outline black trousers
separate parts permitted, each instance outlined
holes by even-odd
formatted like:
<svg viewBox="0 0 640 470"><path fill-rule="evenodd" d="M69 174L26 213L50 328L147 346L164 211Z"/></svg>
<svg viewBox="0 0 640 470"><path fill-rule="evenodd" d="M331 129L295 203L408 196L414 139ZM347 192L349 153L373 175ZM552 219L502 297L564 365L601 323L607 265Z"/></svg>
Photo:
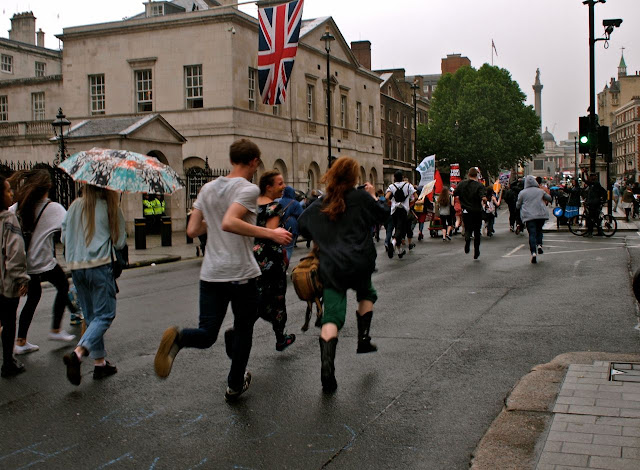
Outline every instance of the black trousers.
<svg viewBox="0 0 640 470"><path fill-rule="evenodd" d="M1 336L2 340L2 344L3 360L5 364L9 364L13 359L13 352L15 339L17 310L19 303L19 297L14 298L10 298L0 295L0 322L2 326L2 332Z"/></svg>
<svg viewBox="0 0 640 470"><path fill-rule="evenodd" d="M399 247L402 241L406 236L409 222L407 212L404 208L397 207L392 215L393 223L395 229L395 233L396 245Z"/></svg>
<svg viewBox="0 0 640 470"><path fill-rule="evenodd" d="M27 300L21 311L19 321L18 333L17 337L27 339L27 334L37 306L40 300L42 292L41 282L46 281L50 282L58 290L53 305L53 312L52 329L56 330L60 328L61 323L65 307L69 301L68 298L69 285L65 274L61 267L57 264L52 270L38 274L30 274L31 278L28 288Z"/></svg>
<svg viewBox="0 0 640 470"><path fill-rule="evenodd" d="M482 214L479 210L478 212L463 212L462 216L465 228L465 243L468 244L470 243L471 235L473 232L474 240L474 249L477 253L479 250L481 238Z"/></svg>

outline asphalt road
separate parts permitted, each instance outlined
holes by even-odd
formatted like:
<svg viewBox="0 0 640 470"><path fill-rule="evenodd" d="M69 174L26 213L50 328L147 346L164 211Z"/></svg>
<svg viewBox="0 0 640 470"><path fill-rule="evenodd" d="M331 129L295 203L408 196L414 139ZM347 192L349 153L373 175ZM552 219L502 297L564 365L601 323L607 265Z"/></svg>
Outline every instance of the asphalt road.
<svg viewBox="0 0 640 470"><path fill-rule="evenodd" d="M181 350L169 379L162 381L153 375L153 356L162 333L168 325L195 326L197 322L199 259L126 271L121 279L117 318L106 337L109 359L118 365L118 375L94 383L89 362L84 364L82 385L73 388L65 378L62 357L71 347L46 341L53 291L46 289L28 338L42 350L22 357L29 371L14 379L0 381L0 468L165 469L213 468L218 469L396 469L467 469L471 452L499 412L510 389L533 366L568 351L639 352L637 307L630 290L630 273L639 262L640 237L631 231L611 239L584 239L566 233L545 235L545 251L537 265L530 264L526 237L508 233L505 214L501 212L495 238L483 240L479 261L463 253L460 235L448 242L427 238L403 259L388 259L379 242L378 270L373 279L379 294L371 331L380 352L356 356L355 298L349 299L347 323L340 336L336 363L339 388L333 396L322 395L319 377L318 329L300 333L305 304L297 300L292 288L288 294L289 331L298 334L296 343L283 353L277 352L270 325L258 320L249 367L253 374L252 386L236 405L225 404L223 397L229 365L221 341L208 350ZM232 322L230 313L223 328Z"/></svg>

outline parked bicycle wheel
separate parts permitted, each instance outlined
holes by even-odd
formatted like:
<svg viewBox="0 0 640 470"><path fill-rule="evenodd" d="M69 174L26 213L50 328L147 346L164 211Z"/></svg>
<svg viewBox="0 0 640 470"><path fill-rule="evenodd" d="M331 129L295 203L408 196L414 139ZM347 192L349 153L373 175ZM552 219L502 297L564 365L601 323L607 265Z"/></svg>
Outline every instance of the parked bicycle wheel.
<svg viewBox="0 0 640 470"><path fill-rule="evenodd" d="M601 227L605 237L609 237L613 236L616 232L617 228L617 223L616 219L612 216L608 214L602 216L601 223Z"/></svg>
<svg viewBox="0 0 640 470"><path fill-rule="evenodd" d="M578 236L584 236L587 232L587 220L583 213L577 216L572 218L568 221L568 226L571 233Z"/></svg>

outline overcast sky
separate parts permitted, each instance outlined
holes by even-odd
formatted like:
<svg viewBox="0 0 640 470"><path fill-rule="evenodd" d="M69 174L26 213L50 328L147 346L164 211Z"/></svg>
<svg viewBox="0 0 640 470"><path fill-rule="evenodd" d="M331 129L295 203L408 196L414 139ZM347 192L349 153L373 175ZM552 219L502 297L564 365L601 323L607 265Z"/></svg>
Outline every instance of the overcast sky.
<svg viewBox="0 0 640 470"><path fill-rule="evenodd" d="M579 0L398 0L392 2L378 0L305 0L303 19L332 15L347 42L368 39L372 44L372 65L374 69L391 68L405 68L407 75L440 73L440 60L448 54L456 52L468 57L475 68L491 61L491 42L493 38L498 55L494 57L494 64L509 70L526 95L528 104L534 104L532 87L537 67L541 70L542 92L542 124L555 134L556 141L566 138L568 132L577 129L577 116L585 114L589 103L588 22L588 7ZM4 0L2 4L1 28L3 37L7 37L11 18L15 12L32 11L37 19L35 28L42 28L46 34L45 47L58 48L58 41L54 36L64 27L118 20L144 11L143 3L138 0L29 0ZM629 75L640 71L640 0L609 0L604 4L596 4L596 37L603 37L602 20L606 18L623 18L623 25L613 33L608 49L604 49L604 42L596 42L596 92L601 91L610 78L616 75L623 46ZM252 16L258 16L255 5L240 7Z"/></svg>

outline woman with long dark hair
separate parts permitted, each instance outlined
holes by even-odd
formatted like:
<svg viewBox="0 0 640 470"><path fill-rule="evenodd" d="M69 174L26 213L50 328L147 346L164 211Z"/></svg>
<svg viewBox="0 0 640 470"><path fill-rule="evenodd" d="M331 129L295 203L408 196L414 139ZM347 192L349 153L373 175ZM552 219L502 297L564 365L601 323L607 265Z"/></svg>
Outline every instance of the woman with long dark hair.
<svg viewBox="0 0 640 470"><path fill-rule="evenodd" d="M346 315L346 294L348 289L355 290L358 303L356 314L358 330L357 353L369 353L377 350L369 335L373 312L373 305L378 298L370 277L375 270L376 251L371 235L371 227L386 220L390 210L379 202L375 194L375 188L367 182L363 191L355 189L359 173L359 163L350 157L341 157L335 161L322 180L326 187L325 195L305 210L299 219L300 232L308 239L312 239L318 250L320 265L319 273L323 284L324 309L321 332L319 340L321 353L321 380L324 392L333 392L337 387L334 362L339 330L344 326Z"/></svg>
<svg viewBox="0 0 640 470"><path fill-rule="evenodd" d="M1 236L0 265L0 323L2 327L2 344L3 362L0 375L5 378L14 376L25 371L24 365L14 359L13 353L16 327L16 316L20 296L26 295L28 289L29 277L27 273L27 262L19 223L15 214L7 209L13 202L13 193L9 183L4 177L0 175L0 187L2 191L0 199L0 232Z"/></svg>
<svg viewBox="0 0 640 470"><path fill-rule="evenodd" d="M69 285L65 274L55 258L54 235L61 229L66 210L59 204L47 198L53 183L48 171L44 169L16 172L9 180L15 190L15 204L11 208L17 215L24 233L30 233L28 244L25 248L27 255L27 271L31 279L26 301L20 314L15 349L15 354L24 354L37 351L40 347L27 341L27 334L42 293L41 283L46 280L53 285L57 291L53 306L52 324L48 339L67 342L71 341L76 337L60 328L65 307L68 302Z"/></svg>
<svg viewBox="0 0 640 470"><path fill-rule="evenodd" d="M116 315L116 287L112 268L113 250L121 248L126 244L125 224L123 214L119 204L119 196L116 192L86 184L82 197L76 199L70 207L62 227L62 240L65 245L65 259L78 292L79 301L83 311L87 328L74 351L64 356L68 380L74 385L79 385L81 380L80 368L82 357L89 356L94 360L94 379L101 379L117 373L116 367L104 359L106 355L103 338Z"/></svg>
<svg viewBox="0 0 640 470"><path fill-rule="evenodd" d="M253 251L261 271L261 276L257 279L258 299L258 312L260 317L272 324L276 339L276 351L283 351L295 341L295 334L285 334L287 315L285 294L286 296L287 281L286 272L288 263L285 257L285 250L283 246L271 240L262 238L255 238L255 243ZM256 225L262 227L273 229L284 226L282 220L284 212L282 205L274 200L281 197L285 186L282 174L277 170L271 170L264 173L260 178L259 182L260 194L257 200L258 206Z"/></svg>
<svg viewBox="0 0 640 470"><path fill-rule="evenodd" d="M451 241L450 235L453 229L455 213L455 209L453 207L452 197L448 187L444 186L442 189L435 206L435 213L440 218L442 226L442 237L443 241L447 240Z"/></svg>

